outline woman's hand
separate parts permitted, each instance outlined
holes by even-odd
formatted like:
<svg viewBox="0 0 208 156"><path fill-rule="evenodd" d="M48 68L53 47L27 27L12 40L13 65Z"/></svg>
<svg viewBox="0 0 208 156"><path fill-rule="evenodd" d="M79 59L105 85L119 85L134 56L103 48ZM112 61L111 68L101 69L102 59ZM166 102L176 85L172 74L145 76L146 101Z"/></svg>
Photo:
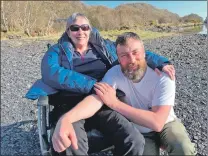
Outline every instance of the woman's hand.
<svg viewBox="0 0 208 156"><path fill-rule="evenodd" d="M175 69L173 65L165 65L162 69L162 71L166 73L172 80L175 80ZM157 68L155 68L155 72L160 76L161 75L161 71Z"/></svg>

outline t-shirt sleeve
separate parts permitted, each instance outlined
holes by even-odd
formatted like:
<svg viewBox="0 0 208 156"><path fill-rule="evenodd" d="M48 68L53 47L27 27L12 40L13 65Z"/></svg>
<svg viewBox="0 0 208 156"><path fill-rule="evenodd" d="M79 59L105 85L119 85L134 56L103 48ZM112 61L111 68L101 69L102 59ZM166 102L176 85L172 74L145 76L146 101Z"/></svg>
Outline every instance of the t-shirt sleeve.
<svg viewBox="0 0 208 156"><path fill-rule="evenodd" d="M175 81L171 80L168 76L163 76L158 83L155 88L153 95L152 106L157 106L168 105L172 105L172 106L174 105L175 97Z"/></svg>
<svg viewBox="0 0 208 156"><path fill-rule="evenodd" d="M103 78L101 82L104 82L108 84L114 88L115 89L117 89L118 88L116 78L117 80L118 72L116 66L113 67L107 71L107 72Z"/></svg>

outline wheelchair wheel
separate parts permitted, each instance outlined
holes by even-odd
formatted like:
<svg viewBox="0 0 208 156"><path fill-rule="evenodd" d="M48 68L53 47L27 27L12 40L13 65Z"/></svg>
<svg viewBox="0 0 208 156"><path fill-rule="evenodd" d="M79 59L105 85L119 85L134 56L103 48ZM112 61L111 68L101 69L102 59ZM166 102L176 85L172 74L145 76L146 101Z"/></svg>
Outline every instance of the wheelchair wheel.
<svg viewBox="0 0 208 156"><path fill-rule="evenodd" d="M50 139L50 135L49 118L49 113L52 108L51 107L48 103L48 97L40 97L38 100L38 125L39 137L41 152L42 155L46 155L48 156L53 154L51 154Z"/></svg>

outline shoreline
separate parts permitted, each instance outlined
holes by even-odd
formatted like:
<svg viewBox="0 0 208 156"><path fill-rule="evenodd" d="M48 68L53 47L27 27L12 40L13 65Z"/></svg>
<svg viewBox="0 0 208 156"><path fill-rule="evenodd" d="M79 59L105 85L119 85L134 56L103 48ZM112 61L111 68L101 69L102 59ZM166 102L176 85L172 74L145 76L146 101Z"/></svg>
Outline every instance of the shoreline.
<svg viewBox="0 0 208 156"><path fill-rule="evenodd" d="M104 31L100 31L101 36L105 37L103 38L108 38L112 40L119 34L126 31L132 31L138 33L139 35L142 34L144 39L146 38L150 39L153 38L152 39L163 36L168 36L179 35L184 33L188 30L198 31L197 28L200 31L204 31L199 29L200 27L206 26L206 30L207 28L207 27L206 23L196 23L198 24L194 24L178 25L171 25L167 24L155 25L143 27L138 27L134 29L113 30ZM62 33L64 30L61 32L57 32L57 33L45 36L28 36L23 33L19 32L11 32L5 33L1 32L1 41L6 40L20 39L37 40L51 40L49 39L57 40L62 34ZM200 32L190 32L190 34L198 33ZM148 37L149 36L150 36L152 37Z"/></svg>

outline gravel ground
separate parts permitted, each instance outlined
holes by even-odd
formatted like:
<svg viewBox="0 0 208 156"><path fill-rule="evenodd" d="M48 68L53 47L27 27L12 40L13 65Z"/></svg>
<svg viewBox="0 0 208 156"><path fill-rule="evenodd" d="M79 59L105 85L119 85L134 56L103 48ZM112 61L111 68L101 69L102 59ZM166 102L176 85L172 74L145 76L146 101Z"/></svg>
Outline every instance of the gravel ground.
<svg viewBox="0 0 208 156"><path fill-rule="evenodd" d="M39 41L19 40L9 40L5 41L1 41L1 155L40 155L40 151L37 124L37 116L36 101L27 100L23 97L34 81L40 77L40 65L41 59L47 48L47 43L53 43L50 41ZM198 155L208 155L207 146L207 77L207 55L206 48L207 35L184 35L182 36L169 37L146 41L145 42L145 46L146 50L151 50L169 58L174 63L176 70L176 79L177 83L176 96L176 102L175 111L177 115L182 121L186 127L191 139L196 145ZM106 155L111 155L108 151Z"/></svg>

